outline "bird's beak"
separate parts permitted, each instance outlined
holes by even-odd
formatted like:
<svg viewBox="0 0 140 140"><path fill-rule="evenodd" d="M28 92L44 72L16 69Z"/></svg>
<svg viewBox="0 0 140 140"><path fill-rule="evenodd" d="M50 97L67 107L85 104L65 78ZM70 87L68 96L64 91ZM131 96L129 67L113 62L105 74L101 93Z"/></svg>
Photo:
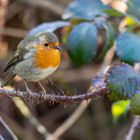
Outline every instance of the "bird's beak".
<svg viewBox="0 0 140 140"><path fill-rule="evenodd" d="M58 51L62 51L62 48L59 46L55 46L54 48L60 50Z"/></svg>

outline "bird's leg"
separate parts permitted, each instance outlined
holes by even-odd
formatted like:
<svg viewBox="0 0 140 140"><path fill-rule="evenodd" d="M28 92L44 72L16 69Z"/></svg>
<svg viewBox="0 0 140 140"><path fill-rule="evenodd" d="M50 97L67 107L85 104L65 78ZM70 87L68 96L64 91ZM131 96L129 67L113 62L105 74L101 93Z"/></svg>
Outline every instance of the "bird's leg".
<svg viewBox="0 0 140 140"><path fill-rule="evenodd" d="M32 92L30 88L29 88L26 81L24 79L25 88L26 86L26 90L31 96Z"/></svg>
<svg viewBox="0 0 140 140"><path fill-rule="evenodd" d="M41 83L42 82L38 82L38 83L42 90L44 94L46 94L46 90L45 89Z"/></svg>
<svg viewBox="0 0 140 140"><path fill-rule="evenodd" d="M50 84L56 88L62 95L64 95L64 91L60 89L58 85L50 79L48 77L47 79L50 83Z"/></svg>

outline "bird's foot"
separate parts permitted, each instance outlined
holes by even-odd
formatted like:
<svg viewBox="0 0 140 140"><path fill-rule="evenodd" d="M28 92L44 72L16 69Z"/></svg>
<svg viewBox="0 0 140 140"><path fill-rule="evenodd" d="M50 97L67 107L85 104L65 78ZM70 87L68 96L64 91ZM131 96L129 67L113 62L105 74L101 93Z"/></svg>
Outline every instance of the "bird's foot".
<svg viewBox="0 0 140 140"><path fill-rule="evenodd" d="M46 91L46 90L41 83L42 82L38 82L39 86L41 87L42 91L43 94L47 94Z"/></svg>
<svg viewBox="0 0 140 140"><path fill-rule="evenodd" d="M32 95L32 91L31 90L28 86L26 81L24 79L24 85L25 83L26 91L30 94L28 95Z"/></svg>

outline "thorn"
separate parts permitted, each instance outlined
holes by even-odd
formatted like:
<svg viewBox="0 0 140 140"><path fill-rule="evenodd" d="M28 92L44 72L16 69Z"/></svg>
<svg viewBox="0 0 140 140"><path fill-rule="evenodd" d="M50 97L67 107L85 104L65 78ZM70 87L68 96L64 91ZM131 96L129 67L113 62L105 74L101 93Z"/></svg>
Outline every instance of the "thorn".
<svg viewBox="0 0 140 140"><path fill-rule="evenodd" d="M48 77L47 79L50 83L52 87L56 88L61 94L58 95L65 95L63 90L61 90L57 84L50 79Z"/></svg>

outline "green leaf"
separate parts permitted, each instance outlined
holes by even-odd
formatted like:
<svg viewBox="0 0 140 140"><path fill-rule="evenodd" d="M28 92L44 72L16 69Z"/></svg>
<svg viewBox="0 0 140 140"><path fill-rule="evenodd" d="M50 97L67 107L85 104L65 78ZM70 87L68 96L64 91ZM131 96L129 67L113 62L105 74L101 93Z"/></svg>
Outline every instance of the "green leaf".
<svg viewBox="0 0 140 140"><path fill-rule="evenodd" d="M116 121L118 120L118 118L125 114L129 111L130 107L130 100L121 100L119 101L118 101L112 104L111 113L112 111L113 120Z"/></svg>
<svg viewBox="0 0 140 140"><path fill-rule="evenodd" d="M130 107L131 107L132 114L133 113L136 115L140 115L140 93L136 94L133 98L132 96Z"/></svg>
<svg viewBox="0 0 140 140"><path fill-rule="evenodd" d="M125 64L118 64L120 65L116 65L110 68L107 73L107 77L106 80L107 86L109 89L111 93L110 94L110 98L113 100L122 100L131 98L133 96L139 92L140 92L140 73L139 73L135 71L134 71L133 67L129 66L131 65Z"/></svg>
<svg viewBox="0 0 140 140"><path fill-rule="evenodd" d="M128 26L133 26L137 25L138 27L138 24L135 20L134 18L128 16L124 18L122 22L126 24Z"/></svg>
<svg viewBox="0 0 140 140"><path fill-rule="evenodd" d="M108 9L103 11L108 14L110 16L115 17L119 17L123 16L123 13L120 12L114 9Z"/></svg>
<svg viewBox="0 0 140 140"><path fill-rule="evenodd" d="M128 6L127 13L128 15L134 17L140 24L140 0L128 0L127 4Z"/></svg>
<svg viewBox="0 0 140 140"><path fill-rule="evenodd" d="M124 33L120 34L116 40L116 50L117 54L122 61L132 64L132 63L139 62L140 60L140 37L134 34L126 32L127 33Z"/></svg>
<svg viewBox="0 0 140 140"><path fill-rule="evenodd" d="M97 36L98 38L97 30L95 25L87 22L85 22L77 25L73 28L69 36L67 44L68 45L68 49L69 55L74 65L79 66L85 64L90 63L92 59L96 54L97 46Z"/></svg>
<svg viewBox="0 0 140 140"><path fill-rule="evenodd" d="M43 23L37 26L30 31L27 35L33 35L43 32L54 32L56 29L61 28L65 26L69 26L71 24L69 22L63 21L54 21L56 22Z"/></svg>
<svg viewBox="0 0 140 140"><path fill-rule="evenodd" d="M78 0L73 2L68 6L68 7L65 14L63 16L64 19L75 18L80 18L89 20L93 20L96 16L106 16L108 15L104 13L103 10L109 9L109 7L105 5L99 0Z"/></svg>
<svg viewBox="0 0 140 140"><path fill-rule="evenodd" d="M121 22L120 24L124 25L120 28L125 29L126 29L126 32L131 32L139 34L139 29L140 31L139 27L139 23L132 17L128 16L126 16Z"/></svg>

